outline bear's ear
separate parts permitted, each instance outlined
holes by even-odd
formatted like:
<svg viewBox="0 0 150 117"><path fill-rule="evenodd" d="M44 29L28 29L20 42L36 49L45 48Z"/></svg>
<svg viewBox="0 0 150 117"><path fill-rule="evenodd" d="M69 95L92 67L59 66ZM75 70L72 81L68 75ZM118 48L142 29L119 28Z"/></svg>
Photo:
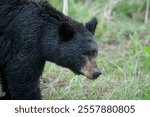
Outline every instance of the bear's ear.
<svg viewBox="0 0 150 117"><path fill-rule="evenodd" d="M72 39L74 34L74 30L72 26L67 22L62 22L64 23L61 23L58 31L60 39L63 41L68 41Z"/></svg>
<svg viewBox="0 0 150 117"><path fill-rule="evenodd" d="M94 17L91 21L85 24L86 28L94 35L97 24L97 19Z"/></svg>

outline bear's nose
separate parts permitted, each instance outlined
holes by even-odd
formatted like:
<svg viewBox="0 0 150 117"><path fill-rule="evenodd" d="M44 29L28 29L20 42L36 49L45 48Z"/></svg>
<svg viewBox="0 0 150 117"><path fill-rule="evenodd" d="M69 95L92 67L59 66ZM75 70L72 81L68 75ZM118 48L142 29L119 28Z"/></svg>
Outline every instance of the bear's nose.
<svg viewBox="0 0 150 117"><path fill-rule="evenodd" d="M95 79L99 77L102 73L99 69L95 69L93 73L93 79Z"/></svg>

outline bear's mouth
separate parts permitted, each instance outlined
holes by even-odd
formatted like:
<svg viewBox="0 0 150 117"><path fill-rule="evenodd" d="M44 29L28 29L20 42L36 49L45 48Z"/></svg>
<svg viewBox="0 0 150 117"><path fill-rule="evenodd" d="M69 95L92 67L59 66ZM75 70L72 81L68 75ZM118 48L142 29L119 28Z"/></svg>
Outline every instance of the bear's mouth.
<svg viewBox="0 0 150 117"><path fill-rule="evenodd" d="M94 55L92 51L91 55L92 54L92 56L86 56L88 55L83 54L83 56L86 62L85 63L81 69L80 71L82 75L83 75L92 80L96 79L102 74L97 65L96 64L96 59L97 53L94 53ZM87 54L89 55L89 53Z"/></svg>

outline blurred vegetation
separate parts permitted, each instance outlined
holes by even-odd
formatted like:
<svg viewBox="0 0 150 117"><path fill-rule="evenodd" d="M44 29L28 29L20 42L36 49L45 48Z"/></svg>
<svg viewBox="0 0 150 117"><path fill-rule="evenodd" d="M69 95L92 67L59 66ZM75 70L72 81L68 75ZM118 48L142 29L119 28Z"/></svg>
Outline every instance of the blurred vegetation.
<svg viewBox="0 0 150 117"><path fill-rule="evenodd" d="M150 99L150 42L150 22L145 23L145 18L147 2L149 0L119 0L113 7L113 1L107 0L68 0L68 8L69 16L79 21L84 23L90 20L91 18L96 16L99 22L96 32L95 37L99 47L99 55L97 59L97 62L103 73L103 75L95 81L91 81L83 76L76 75L69 70L58 66L52 63L47 63L45 69L41 82L42 91L44 99ZM49 0L51 4L59 10L62 11L63 7L63 0Z"/></svg>

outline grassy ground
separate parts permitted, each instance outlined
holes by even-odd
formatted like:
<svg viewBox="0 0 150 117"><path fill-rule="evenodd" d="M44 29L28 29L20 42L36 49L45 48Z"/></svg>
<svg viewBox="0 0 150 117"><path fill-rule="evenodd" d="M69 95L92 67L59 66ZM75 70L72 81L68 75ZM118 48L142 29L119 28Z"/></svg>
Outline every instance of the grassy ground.
<svg viewBox="0 0 150 117"><path fill-rule="evenodd" d="M72 73L71 71L51 63L47 63L45 69L41 82L42 92L44 99L150 99L150 45L150 24L145 24L143 21L145 13L145 3L138 0L138 2L134 3L135 0L131 1L129 0L120 2L114 10L114 15L115 17L113 21L107 21L102 18L99 13L98 9L105 5L107 1L101 0L95 0L95 2L90 2L86 3L76 0L76 4L71 0L69 2L69 15L79 21L84 22L88 21L94 15L96 15L99 21L99 24L96 33L95 37L99 47L99 55L97 59L97 62L103 73L101 77L94 81L89 80L83 76L78 76ZM49 0L57 9L62 10L62 3L58 0Z"/></svg>

